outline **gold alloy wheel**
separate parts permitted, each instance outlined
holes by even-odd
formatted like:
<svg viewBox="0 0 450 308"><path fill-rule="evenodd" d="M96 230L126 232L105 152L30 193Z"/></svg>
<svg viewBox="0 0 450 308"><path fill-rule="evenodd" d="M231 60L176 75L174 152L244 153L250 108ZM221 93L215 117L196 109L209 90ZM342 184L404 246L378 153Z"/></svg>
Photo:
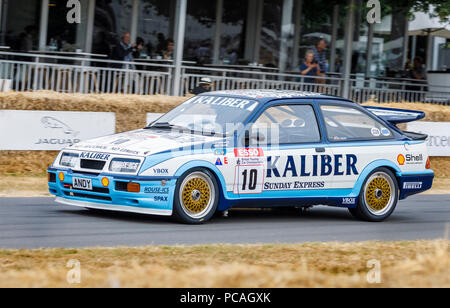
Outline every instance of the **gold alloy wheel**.
<svg viewBox="0 0 450 308"><path fill-rule="evenodd" d="M215 195L214 188L213 184L211 180L208 176L201 172L194 172L185 178L180 187L180 201L183 209L186 214L192 218L201 218L207 215L209 211L213 204Z"/></svg>
<svg viewBox="0 0 450 308"><path fill-rule="evenodd" d="M384 172L377 172L370 177L366 183L364 196L368 209L372 214L377 215L383 215L389 211L392 206L394 202L395 196L395 187L392 178Z"/></svg>

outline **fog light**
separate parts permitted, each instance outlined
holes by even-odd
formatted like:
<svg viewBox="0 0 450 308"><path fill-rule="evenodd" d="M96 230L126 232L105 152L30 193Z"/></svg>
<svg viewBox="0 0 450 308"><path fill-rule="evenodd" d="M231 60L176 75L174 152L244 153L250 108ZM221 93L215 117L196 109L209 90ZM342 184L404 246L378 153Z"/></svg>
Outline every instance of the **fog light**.
<svg viewBox="0 0 450 308"><path fill-rule="evenodd" d="M62 183L64 181L65 177L63 172L60 172L58 176L59 179Z"/></svg>
<svg viewBox="0 0 450 308"><path fill-rule="evenodd" d="M104 187L108 187L109 185L109 179L105 177L103 178L102 178L101 182Z"/></svg>
<svg viewBox="0 0 450 308"><path fill-rule="evenodd" d="M127 190L128 192L139 193L140 191L140 184L136 183L128 183L127 186Z"/></svg>

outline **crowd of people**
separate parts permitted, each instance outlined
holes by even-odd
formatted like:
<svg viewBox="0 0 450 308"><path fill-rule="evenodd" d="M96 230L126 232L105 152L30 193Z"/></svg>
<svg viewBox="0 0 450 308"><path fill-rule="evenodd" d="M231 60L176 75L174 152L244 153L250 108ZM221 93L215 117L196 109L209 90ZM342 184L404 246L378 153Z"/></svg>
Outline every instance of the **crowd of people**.
<svg viewBox="0 0 450 308"><path fill-rule="evenodd" d="M145 41L139 37L137 38L135 43L131 43L131 35L127 32L122 35L119 43L114 46L111 51L110 58L113 60L118 61L133 62L134 59L139 58L143 55L144 48L149 48L149 44L145 45ZM165 60L170 60L173 58L174 46L174 41L171 39L164 40L162 36L158 36L158 40L159 42L157 47L155 53L158 59ZM118 63L113 66L119 68L129 68L129 64L122 64Z"/></svg>
<svg viewBox="0 0 450 308"><path fill-rule="evenodd" d="M326 56L326 49L327 45L325 39L320 39L314 48L306 51L305 57L303 61L300 65L300 72L302 76L309 76L302 79L306 83L325 83L325 79L317 78L312 77L324 77L328 71L328 64Z"/></svg>
<svg viewBox="0 0 450 308"><path fill-rule="evenodd" d="M329 74L329 66L326 53L327 44L326 39L320 38L312 49L307 50L303 59L299 67L300 72L303 77L303 82L308 83L322 84L327 83L325 79L320 77L325 77L328 72ZM421 81L426 80L426 71L422 57L415 57L412 62L408 59L405 65L404 69L401 73L401 77ZM335 72L342 73L342 61L337 57L335 63Z"/></svg>

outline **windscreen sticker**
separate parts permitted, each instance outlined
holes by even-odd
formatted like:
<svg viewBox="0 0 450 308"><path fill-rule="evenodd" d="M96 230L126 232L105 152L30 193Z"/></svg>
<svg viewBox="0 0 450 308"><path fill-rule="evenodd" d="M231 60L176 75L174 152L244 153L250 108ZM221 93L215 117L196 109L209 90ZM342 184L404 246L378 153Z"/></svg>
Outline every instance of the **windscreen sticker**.
<svg viewBox="0 0 450 308"><path fill-rule="evenodd" d="M384 136L390 136L391 134L389 130L390 129L384 128L381 130L381 134Z"/></svg>
<svg viewBox="0 0 450 308"><path fill-rule="evenodd" d="M238 109L242 109L250 111L254 110L259 103L254 101L244 99L236 98L225 97L205 96L198 96L186 102L186 104L197 104L212 105L225 106Z"/></svg>
<svg viewBox="0 0 450 308"><path fill-rule="evenodd" d="M380 130L378 128L374 127L371 129L371 134L376 137L379 137L381 134Z"/></svg>

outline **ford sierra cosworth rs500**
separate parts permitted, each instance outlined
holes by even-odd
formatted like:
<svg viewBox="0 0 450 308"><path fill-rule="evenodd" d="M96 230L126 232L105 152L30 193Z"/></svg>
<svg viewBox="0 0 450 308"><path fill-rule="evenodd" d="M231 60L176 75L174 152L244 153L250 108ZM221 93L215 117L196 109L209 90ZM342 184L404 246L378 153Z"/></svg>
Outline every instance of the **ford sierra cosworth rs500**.
<svg viewBox="0 0 450 308"><path fill-rule="evenodd" d="M383 221L392 214L399 200L431 188L434 174L431 170L425 140L427 135L399 130L397 124L422 119L426 114L418 111L362 106L345 99L316 93L272 90L234 90L205 93L191 98L142 129L80 142L61 151L48 171L49 192L56 195L56 202L85 208L171 216L182 222L195 224L208 221L216 212L241 207L309 207L315 205L324 205L348 208L353 217L368 221Z"/></svg>

